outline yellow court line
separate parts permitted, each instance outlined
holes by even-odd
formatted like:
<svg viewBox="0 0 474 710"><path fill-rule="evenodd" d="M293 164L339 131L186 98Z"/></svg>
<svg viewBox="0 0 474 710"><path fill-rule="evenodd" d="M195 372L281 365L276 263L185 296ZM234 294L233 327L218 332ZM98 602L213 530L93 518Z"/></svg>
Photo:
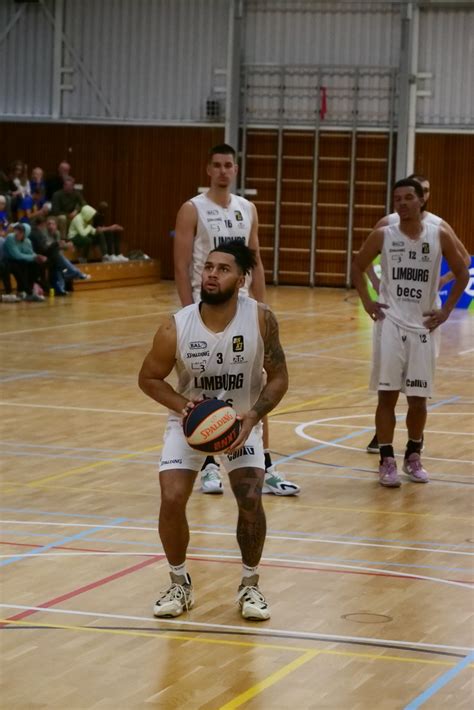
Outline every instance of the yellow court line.
<svg viewBox="0 0 474 710"><path fill-rule="evenodd" d="M105 493L108 495L114 495L144 497L148 497L152 496L159 497L159 492L157 488L152 491L144 492L115 490L110 488L103 488L84 486L75 486L39 484L29 483L30 487L48 490L63 490L76 491L84 493L90 492ZM24 490L24 484L18 484L17 482L5 480L4 483L11 488L20 489ZM32 495L29 492L28 495Z"/></svg>
<svg viewBox="0 0 474 710"><path fill-rule="evenodd" d="M70 469L64 472L45 477L40 478L27 483L25 484L31 487L51 481L92 470L115 463L127 460L148 452L160 450L162 448L162 444L155 446L146 448L136 452L115 457L105 460Z"/></svg>
<svg viewBox="0 0 474 710"><path fill-rule="evenodd" d="M285 677L318 655L319 651L308 651L290 663L284 666L277 671L239 695L225 705L221 706L219 710L234 710L253 698Z"/></svg>
<svg viewBox="0 0 474 710"><path fill-rule="evenodd" d="M368 390L368 385L364 385L343 392L339 392L328 395L326 395L310 400L305 400L297 404L282 408L279 408L269 413L269 417L285 414L293 411L300 410L307 405L321 403L338 397L345 396L348 394L363 390ZM342 408L344 405L340 404Z"/></svg>
<svg viewBox="0 0 474 710"><path fill-rule="evenodd" d="M403 657L363 652L337 651L331 650L310 650L306 647L290 646L279 644L262 643L253 641L249 642L223 639L197 638L196 636L161 633L157 634L146 630L142 631L123 629L100 628L92 626L83 626L27 621L0 619L0 624L29 626L53 629L61 629L82 632L90 632L141 637L182 641L189 641L204 644L262 649L271 649L288 651L296 653L301 651L305 655L311 653L313 657L317 655L336 655L347 657L366 659L377 661L397 661L401 662L452 667L456 665L456 661L444 661L411 657ZM424 653L423 649L419 649L418 653ZM469 666L474 668L474 663ZM161 630L157 627L156 631ZM214 632L218 634L219 630Z"/></svg>

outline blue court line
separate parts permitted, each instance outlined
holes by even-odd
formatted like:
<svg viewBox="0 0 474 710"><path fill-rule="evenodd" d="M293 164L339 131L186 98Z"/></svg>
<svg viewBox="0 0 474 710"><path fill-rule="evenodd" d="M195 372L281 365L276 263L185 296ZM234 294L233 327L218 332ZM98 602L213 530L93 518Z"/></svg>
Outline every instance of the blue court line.
<svg viewBox="0 0 474 710"><path fill-rule="evenodd" d="M54 547L62 546L70 542L78 540L103 530L105 526L98 526L98 527L83 531L74 535L65 537L59 540L50 543L25 554L11 557L0 561L0 567L3 567L32 556L40 554ZM118 524L124 522L126 518L117 518L112 521L113 524Z"/></svg>
<svg viewBox="0 0 474 710"><path fill-rule="evenodd" d="M294 458L298 458L305 455L328 447L359 436L374 431L374 425L371 426L346 435L315 446L292 454L279 459L274 464L278 465ZM426 407L429 411L449 403L459 400L461 396L455 396L450 398ZM396 417L397 421L405 418L406 414L401 414Z"/></svg>
<svg viewBox="0 0 474 710"><path fill-rule="evenodd" d="M440 547L455 548L465 548L472 551L474 543L467 544L444 543L436 541L414 540L407 540L379 537L362 537L347 535L341 535L329 534L325 531L306 532L291 530L285 530L269 528L267 534L281 534L292 535L302 537L308 537L312 536L319 537L324 536L334 539L345 539L358 541L375 542L391 542L403 544L431 545ZM0 507L0 512L15 513L25 513L46 516L73 518L96 519L108 521L109 526L113 516L83 514L77 513L70 513L58 511L45 511L28 508ZM129 523L143 523L153 526L153 532L156 532L156 518L124 518L122 522ZM235 526L231 525L207 524L199 523L199 527L203 529L228 531L235 532ZM125 526L124 530L128 530Z"/></svg>
<svg viewBox="0 0 474 710"><path fill-rule="evenodd" d="M474 653L468 655L452 668L444 673L430 686L426 690L405 706L404 710L416 710L459 674L463 670L471 664L474 660Z"/></svg>

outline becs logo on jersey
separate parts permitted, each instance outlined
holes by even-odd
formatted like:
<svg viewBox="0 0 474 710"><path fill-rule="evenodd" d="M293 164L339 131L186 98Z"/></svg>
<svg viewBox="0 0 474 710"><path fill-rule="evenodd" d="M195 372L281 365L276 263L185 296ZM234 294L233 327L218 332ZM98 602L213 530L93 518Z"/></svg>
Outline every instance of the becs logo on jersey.
<svg viewBox="0 0 474 710"><path fill-rule="evenodd" d="M430 247L429 243L425 242L423 242L422 245L422 254L429 254L430 252Z"/></svg>
<svg viewBox="0 0 474 710"><path fill-rule="evenodd" d="M232 337L232 348L233 352L243 352L244 350L244 339L243 335L237 335Z"/></svg>
<svg viewBox="0 0 474 710"><path fill-rule="evenodd" d="M243 221L243 216L241 212L242 211L237 210L235 211L234 212L236 221L240 222Z"/></svg>

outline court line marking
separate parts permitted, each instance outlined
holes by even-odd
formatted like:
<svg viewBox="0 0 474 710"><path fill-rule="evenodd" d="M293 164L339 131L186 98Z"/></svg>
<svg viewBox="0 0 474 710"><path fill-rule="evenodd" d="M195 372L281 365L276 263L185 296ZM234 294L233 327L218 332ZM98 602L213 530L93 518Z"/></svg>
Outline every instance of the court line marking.
<svg viewBox="0 0 474 710"><path fill-rule="evenodd" d="M413 569L423 569L447 571L452 574L472 571L472 567L466 568L430 565L417 565L412 563L394 562L386 562L382 560L356 560L361 563L386 565L390 569L381 569L377 572L368 572L361 568L347 569L347 562L355 562L339 557L325 557L298 555L294 555L287 560L280 558L264 558L273 561L261 562L262 567L275 567L298 570L305 572L326 572L330 574L350 574L377 577L393 577L393 567L403 567ZM156 553L146 550L119 552L111 550L75 548L57 545L52 550L70 550L70 552L44 552L41 556L41 560L65 557L156 557ZM188 559L200 562L224 562L229 561L231 565L240 562L240 558L236 557L227 560L225 556L231 550L193 546L189 548ZM9 545L13 547L41 547L40 544L2 540L0 545ZM401 572L397 576L423 581L423 577L405 572ZM342 569L327 570L317 565L327 565L326 559L334 560L333 565ZM474 581L462 579L442 578L446 581L474 585ZM93 542L109 544L111 539L94 538ZM122 545L135 545L135 542L121 542ZM0 554L0 558L12 556L8 554ZM149 548L157 545L148 545Z"/></svg>
<svg viewBox="0 0 474 710"><path fill-rule="evenodd" d="M21 407L26 408L34 408L56 410L65 410L91 412L134 415L159 416L167 417L169 412L158 412L142 410L132 410L96 408L82 407L66 405L52 405L18 402L7 400L0 401L0 405Z"/></svg>
<svg viewBox="0 0 474 710"><path fill-rule="evenodd" d="M366 541L391 542L405 543L443 547L451 547L473 549L474 543L467 544L445 543L439 541L409 540L401 540L392 538L376 537L359 537L351 535L331 535L331 538L335 538ZM110 520L115 516L109 515L100 515L77 513L73 513L62 511L45 511L40 509L24 508L0 507L0 512L17 513L28 513L49 516L60 516L68 518L74 517L79 518L88 518L104 520ZM216 525L218 524L206 525L202 524L200 528L209 529L220 529L235 532L234 527L227 525ZM126 522L135 522L150 523L150 525L155 525L155 519L143 518L127 518ZM292 530L281 530L270 528L268 529L272 534L281 533L292 535ZM298 531L298 535L303 535L302 531ZM308 536L316 533L304 533Z"/></svg>
<svg viewBox="0 0 474 710"><path fill-rule="evenodd" d="M162 444L151 447L148 447L140 451L133 454L126 454L99 461L70 469L60 473L45 477L39 478L23 484L24 486L33 487L52 481L54 481L80 473L82 473L106 466L110 464L122 462L137 455L143 454L152 451L156 451L162 449Z"/></svg>
<svg viewBox="0 0 474 710"><path fill-rule="evenodd" d="M154 311L144 314L139 314L102 319L85 321L77 321L72 323L60 324L52 326L47 326L36 328L11 331L5 331L0 334L0 336L11 335L15 335L60 329L65 328L75 328L79 326L102 324L107 324L111 322L129 319L144 318L159 315L164 315L169 314L170 309L162 311Z"/></svg>
<svg viewBox="0 0 474 710"><path fill-rule="evenodd" d="M268 688L274 685L300 667L310 661L320 653L317 651L308 651L293 661L285 665L273 673L241 693L232 700L221 706L219 710L234 710L259 695Z"/></svg>
<svg viewBox="0 0 474 710"><path fill-rule="evenodd" d="M470 653L451 669L443 674L430 686L426 690L405 706L404 710L416 710L458 675L474 661L474 653Z"/></svg>
<svg viewBox="0 0 474 710"><path fill-rule="evenodd" d="M460 556L474 556L474 552L468 552L457 550L446 550L432 547L428 548L367 542L348 540L337 540L321 537L312 537L309 535L302 537L296 535L278 535L270 533L266 535L266 540L287 541L298 541L310 543L344 545L362 547L384 548L405 551L418 551L431 553L457 555ZM91 528L95 527L93 524L44 521L34 521L0 520L0 524L9 524L38 526L77 527ZM197 535L202 535L230 537L235 538L235 531L210 530L206 529L190 529L190 534ZM143 526L117 525L101 525L101 529L137 530L151 532L156 535L156 528ZM24 536L31 533L25 532ZM128 522L124 518L123 522Z"/></svg>
<svg viewBox="0 0 474 710"><path fill-rule="evenodd" d="M283 457L275 461L275 465L285 462L294 458L300 457L310 453L335 445L341 441L353 438L363 433L363 431L359 431L338 438L330 442L325 442L321 443L316 446L303 450L298 451L294 453ZM459 400L460 396L458 394L447 399L442 400L427 406L427 408L430 412L434 409L439 407ZM366 433L373 432L374 426L372 426L367 428ZM400 414L396 418L397 422L406 415ZM310 438L307 434L303 438ZM298 427L295 431L298 433Z"/></svg>
<svg viewBox="0 0 474 710"><path fill-rule="evenodd" d="M365 417L374 416L370 414L351 414L325 418L321 419L317 419L299 424L295 429L295 433L299 436L309 441L316 442L321 445L311 450L313 451L327 447L332 447L346 450L361 451L365 452L364 448L347 446L340 444L340 442L356 437L374 430L373 426L366 428L356 427L361 430L337 438L331 441L321 439L310 435L305 432L306 427L324 425L325 422L330 422L348 419L366 418ZM455 459L425 456L422 457L427 460L458 463L472 464L472 460ZM471 412L430 412L431 416L439 415L444 416L472 416ZM398 415L397 419L404 417L405 413ZM456 432L447 432L451 434Z"/></svg>
<svg viewBox="0 0 474 710"><path fill-rule="evenodd" d="M45 552L50 549L59 545L63 545L83 538L96 532L100 532L103 528L103 526L94 526L92 529L86 530L71 536L64 537L60 540L46 544L27 553L7 558L0 561L0 567L6 566L26 558L35 556ZM126 521L125 518L116 518L115 523Z"/></svg>
<svg viewBox="0 0 474 710"><path fill-rule="evenodd" d="M366 427L362 425L336 424L322 423L323 420L318 420L318 427L347 429L366 429ZM470 432L466 432L443 430L438 430L424 429L424 434L441 434L472 437L473 435L472 431ZM398 427L397 431L407 431L407 427ZM433 412L433 414L456 414L454 413L443 413ZM334 419L339 419L344 417L334 417ZM287 422L288 424L292 424L294 422ZM299 425L303 423L295 422ZM465 413L459 413L460 416ZM470 416L468 413L466 416Z"/></svg>
<svg viewBox="0 0 474 710"><path fill-rule="evenodd" d="M272 563L288 563L296 567L299 561L301 565L306 564L338 570L355 570L359 572L375 573L381 575L406 579L419 580L463 588L472 591L474 582L468 582L452 580L431 576L401 572L380 568L342 563L333 563L317 560L302 560L262 556L261 561ZM48 553L48 557L101 556L148 556L154 554L145 552L108 552L86 553ZM192 552L188 554L187 559L210 561L215 560L241 560L241 555L202 553ZM68 537L49 544L49 548L61 546L70 541ZM17 558L29 557L34 553L27 553L17 556ZM0 566L5 563L0 562Z"/></svg>
<svg viewBox="0 0 474 710"><path fill-rule="evenodd" d="M150 619L157 623L178 627L181 626L211 629L217 632L225 630L240 633L245 636L276 636L286 638L296 638L332 643L343 643L347 642L366 643L371 645L384 647L390 644L396 647L403 647L410 646L412 650L422 652L426 650L457 652L474 652L471 647L415 642L404 640L381 639L373 637L365 637L329 634L321 634L296 630L267 628L263 629L248 625L241 625L221 624L160 618L159 620L145 616L127 615L67 609L47 608L5 603L0 603L0 608L30 610L34 612L43 612L47 614L68 614L74 616L92 617L130 621L143 621L150 624ZM343 652L328 650L323 650L319 652L329 655L352 655L352 652ZM224 641L225 645L254 645L247 642ZM289 650L308 651L306 647L282 647L282 650ZM192 637L185 637L171 636L180 640L199 640ZM406 662L418 662L427 663L428 661L408 658ZM203 642L219 643L219 641L210 639L198 639ZM81 629L100 631L89 626L77 628ZM374 653L373 658L385 659L389 660L387 656L378 656ZM7 618L2 620L3 624L15 623ZM267 648L279 648L268 643ZM365 657L372 657L372 654L364 654ZM32 622L21 622L29 626ZM34 625L40 625L37 621Z"/></svg>
<svg viewBox="0 0 474 710"><path fill-rule="evenodd" d="M466 350L458 352L458 355L463 355L474 352L474 348L471 348Z"/></svg>
<svg viewBox="0 0 474 710"><path fill-rule="evenodd" d="M367 385L351 389L322 396L311 400L307 400L291 406L276 409L270 412L268 416L271 417L281 414L285 414L294 411L311 404L319 403L350 394L362 390L367 390Z"/></svg>
<svg viewBox="0 0 474 710"><path fill-rule="evenodd" d="M66 550L71 551L66 553L62 552L43 553L42 558L69 557L104 556L129 557L137 556L148 557L156 557L156 553L148 550L142 550L123 552L109 550L62 546L56 546L53 550ZM275 568L284 568L312 572L323 572L327 571L317 566L319 562L324 563L328 558L339 563L345 563L353 561L338 557L300 556L294 555L292 559L292 564L280 564L277 557L275 562L262 562L262 567ZM415 569L426 569L447 571L451 574L464 572L471 573L472 567L460 568L451 566L427 565L408 563L399 563L380 561L358 560L359 563L383 564L389 568L396 567ZM217 548L204 548L192 545L189 549L189 555L204 553L205 557L197 561L207 561L212 562L217 560L210 560L208 556L212 553L217 552L222 555L224 551ZM388 569L383 573L370 573L362 571L334 570L332 573L390 577L392 572ZM39 543L28 542L30 543L7 540L0 540L0 545L32 548L41 546ZM111 539L94 538L93 542L109 544ZM113 540L113 544L134 545L138 543ZM452 581L470 583L470 580L449 578ZM9 557L12 553L7 554L0 554L0 558ZM147 547L156 547L156 545L141 543ZM6 531L6 535L11 535L13 531ZM275 558L267 558L271 561ZM82 555L77 553L87 553Z"/></svg>

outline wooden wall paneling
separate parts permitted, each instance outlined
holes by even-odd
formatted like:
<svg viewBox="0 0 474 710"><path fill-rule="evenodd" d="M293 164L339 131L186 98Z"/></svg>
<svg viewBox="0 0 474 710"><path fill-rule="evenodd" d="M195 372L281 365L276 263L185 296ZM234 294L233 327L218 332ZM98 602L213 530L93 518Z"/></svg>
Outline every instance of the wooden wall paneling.
<svg viewBox="0 0 474 710"><path fill-rule="evenodd" d="M470 254L474 254L473 209L474 181L474 134L436 134L418 133L416 137L415 154L415 171L429 177L431 188L429 210L439 215L451 225L465 245Z"/></svg>

